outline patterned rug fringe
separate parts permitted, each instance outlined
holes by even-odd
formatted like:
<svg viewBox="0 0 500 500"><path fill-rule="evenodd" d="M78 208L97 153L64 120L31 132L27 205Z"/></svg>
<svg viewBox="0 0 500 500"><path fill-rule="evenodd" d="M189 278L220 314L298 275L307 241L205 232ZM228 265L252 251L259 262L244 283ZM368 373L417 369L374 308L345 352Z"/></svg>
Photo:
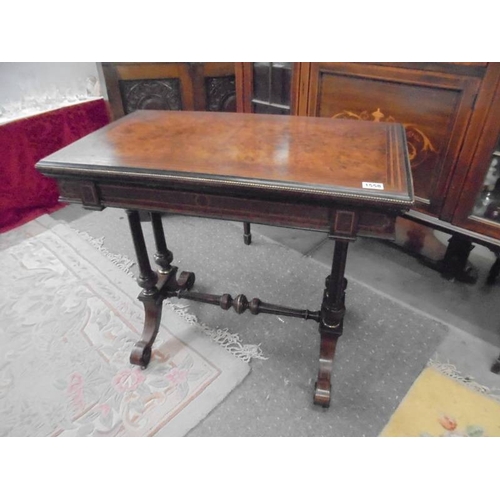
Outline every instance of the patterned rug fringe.
<svg viewBox="0 0 500 500"><path fill-rule="evenodd" d="M188 305L173 303L168 299L163 302L170 307L173 311L189 324L201 327L205 334L233 355L245 362L249 363L251 359L267 360L269 358L264 357L260 345L242 344L239 335L230 333L227 328L223 329L218 328L214 329L203 323L200 323L195 315L190 313ZM136 278L130 268L136 264L131 259L121 254L114 254L108 251L104 245L104 237L94 238L86 232L82 232L76 229L72 228L77 234L108 258L114 264L121 270L131 277Z"/></svg>
<svg viewBox="0 0 500 500"><path fill-rule="evenodd" d="M200 323L195 315L189 312L189 306L184 304L173 304L169 299L164 302L170 306L173 310L189 324L196 324L213 340L237 357L248 363L252 359L268 360L263 355L260 345L242 344L239 335L230 333L227 328L223 329L218 328L214 329L203 323Z"/></svg>
<svg viewBox="0 0 500 500"><path fill-rule="evenodd" d="M431 358L426 366L432 367L444 375L449 377L456 381L477 392L485 395L500 402L500 389L491 389L476 382L473 377L462 375L455 365L448 363L441 362L436 358Z"/></svg>
<svg viewBox="0 0 500 500"><path fill-rule="evenodd" d="M127 257L120 254L114 254L108 251L104 246L104 237L96 238L92 237L86 232L82 232L76 229L72 228L77 234L108 258L109 260L128 275L133 278L135 277L134 273L131 271L131 267L135 264L132 260Z"/></svg>

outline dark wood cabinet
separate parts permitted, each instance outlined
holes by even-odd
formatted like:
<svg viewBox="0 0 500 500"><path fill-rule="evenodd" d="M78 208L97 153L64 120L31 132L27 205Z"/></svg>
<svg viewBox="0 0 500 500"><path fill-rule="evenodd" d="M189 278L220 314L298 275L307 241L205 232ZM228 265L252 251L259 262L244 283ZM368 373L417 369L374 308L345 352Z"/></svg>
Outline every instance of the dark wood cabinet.
<svg viewBox="0 0 500 500"><path fill-rule="evenodd" d="M233 111L257 113L285 114L401 123L405 125L417 203L408 216L418 222L453 234L458 233L474 242L484 244L493 249L500 248L500 181L496 182L500 176L500 63L475 62L471 63L344 63L323 62L259 63L243 62L231 63L204 62L200 63L101 63L111 109L115 119L137 109Z"/></svg>
<svg viewBox="0 0 500 500"><path fill-rule="evenodd" d="M175 63L136 63L132 62L116 63L101 63L112 115L114 120L137 109L218 111L236 111L235 63L204 62L194 63L183 62Z"/></svg>
<svg viewBox="0 0 500 500"><path fill-rule="evenodd" d="M452 184L455 196L450 196L450 212L452 216L451 222L455 225L484 235L491 238L500 239L500 66L500 62L491 65L482 87L482 91L478 97L477 115L473 118L470 135L466 140L463 149L462 168L458 169Z"/></svg>
<svg viewBox="0 0 500 500"><path fill-rule="evenodd" d="M304 115L347 119L396 122L404 124L406 130L418 210L438 217L444 204L444 196L451 180L481 81L474 66L470 75L456 74L449 69L446 74L441 67L438 71L425 70L418 67L394 67L386 65L351 63L304 63L302 74L306 79L307 95L302 94L299 105L299 113Z"/></svg>
<svg viewBox="0 0 500 500"><path fill-rule="evenodd" d="M454 241L450 247L461 250L460 258L456 258L455 249L444 257L460 265L445 263L444 268L456 267L456 271L446 274L456 276L464 275L459 268L465 266L473 242L485 245L500 256L500 63L475 62L407 63L362 63L304 62L288 64L292 71L289 100L290 113L305 116L329 117L335 119L367 120L383 122L399 122L405 126L416 195L415 208L409 212L408 218L426 226L449 233ZM267 76L261 66L285 63L236 63L238 110L245 112L262 112L255 105Z"/></svg>

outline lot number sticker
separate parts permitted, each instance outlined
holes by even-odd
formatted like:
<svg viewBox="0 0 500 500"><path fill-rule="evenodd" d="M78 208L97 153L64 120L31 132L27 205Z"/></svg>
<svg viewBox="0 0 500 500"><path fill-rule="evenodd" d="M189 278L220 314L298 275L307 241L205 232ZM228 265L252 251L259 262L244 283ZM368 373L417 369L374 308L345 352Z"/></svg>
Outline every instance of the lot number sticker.
<svg viewBox="0 0 500 500"><path fill-rule="evenodd" d="M364 182L362 182L362 187L368 189L373 189L384 190L384 186L383 183Z"/></svg>

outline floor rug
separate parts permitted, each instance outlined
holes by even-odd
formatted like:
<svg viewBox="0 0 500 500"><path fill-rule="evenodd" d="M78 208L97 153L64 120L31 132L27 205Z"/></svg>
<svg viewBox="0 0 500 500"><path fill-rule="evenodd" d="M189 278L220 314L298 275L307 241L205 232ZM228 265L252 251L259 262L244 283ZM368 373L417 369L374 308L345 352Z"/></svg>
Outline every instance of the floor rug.
<svg viewBox="0 0 500 500"><path fill-rule="evenodd" d="M311 403L318 369L319 339L317 323L283 316L260 314L255 316L247 312L241 315L211 305L185 301L183 306L202 323L238 334L245 344L260 345L264 359L251 359L252 372L235 390L202 421L189 432L187 436L378 436L393 413L438 346L448 334L447 327L351 279L348 286L344 334L339 342L333 372L332 401L328 411ZM244 245L241 224L199 218L167 215L163 220L168 247L173 252L175 265L181 270L196 272L195 291L218 294L230 293L233 297L243 292L249 299L257 297L266 302L314 310L321 304L325 278L331 268L254 232L251 246ZM51 216L67 222L69 226L91 237L111 253L134 258L134 250L124 210L107 208L102 212L85 212L77 207L69 207ZM142 225L150 255L154 254L154 240L150 223L145 220ZM137 272L135 264L130 270Z"/></svg>
<svg viewBox="0 0 500 500"><path fill-rule="evenodd" d="M459 377L451 365L447 371L442 369L447 365L439 365L433 366L432 362L419 376L393 415L381 434L382 437L415 437L419 436L436 437L500 437L500 399L495 395L489 394L489 390L472 381L467 377Z"/></svg>
<svg viewBox="0 0 500 500"><path fill-rule="evenodd" d="M0 436L182 436L209 414L249 373L249 365L209 339L199 325L189 323L168 307L164 308L162 323L151 362L146 371L129 364L128 357L142 330L143 308L136 298L140 290L134 280L64 224L55 224L49 216L43 217L0 236L0 391Z"/></svg>

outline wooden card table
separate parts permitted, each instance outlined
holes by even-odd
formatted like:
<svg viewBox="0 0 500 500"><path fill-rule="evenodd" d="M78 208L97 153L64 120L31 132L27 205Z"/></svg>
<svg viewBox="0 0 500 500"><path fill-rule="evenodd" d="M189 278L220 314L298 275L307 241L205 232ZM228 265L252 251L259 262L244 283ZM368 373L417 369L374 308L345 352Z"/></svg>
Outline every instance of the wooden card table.
<svg viewBox="0 0 500 500"><path fill-rule="evenodd" d="M232 308L240 314L247 310L254 314L264 313L290 316L318 322L320 335L319 371L314 393L314 403L327 407L330 402L332 366L337 340L342 335L346 284L344 274L348 245L357 235L393 238L395 218L413 205L412 180L403 126L396 124L307 117L176 111L137 111L85 137L38 162L38 171L58 180L62 201L78 203L93 211L113 206L126 209L140 272L138 283L143 289L139 296L145 307L145 322L142 337L131 353L131 363L146 367L150 360L152 346L158 331L163 299L177 297L217 305L226 310ZM263 224L322 231L335 241L332 269L326 281L321 308L316 311L273 305L255 298L250 301L244 296L202 294L191 291L196 276L189 272L177 273L172 254L167 247L161 220L162 212L231 220ZM153 272L147 253L138 210L150 211L157 252L154 257L158 270Z"/></svg>

